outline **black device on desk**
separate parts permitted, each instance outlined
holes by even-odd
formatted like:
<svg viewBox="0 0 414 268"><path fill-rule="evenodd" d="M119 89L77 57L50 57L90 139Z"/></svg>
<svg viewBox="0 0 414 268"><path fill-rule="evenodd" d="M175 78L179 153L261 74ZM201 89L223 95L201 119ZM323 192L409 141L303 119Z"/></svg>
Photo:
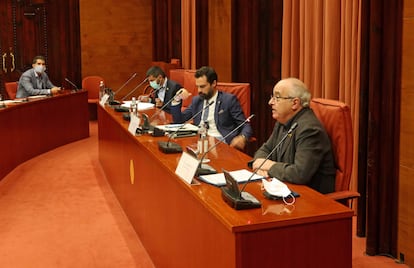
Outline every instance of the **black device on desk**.
<svg viewBox="0 0 414 268"><path fill-rule="evenodd" d="M227 203L233 208L237 210L241 210L248 209L257 208L261 207L261 202L254 197L254 196L249 193L240 191L239 187L237 182L228 171L224 170L223 169L223 173L226 181L226 186L221 187L223 200Z"/></svg>

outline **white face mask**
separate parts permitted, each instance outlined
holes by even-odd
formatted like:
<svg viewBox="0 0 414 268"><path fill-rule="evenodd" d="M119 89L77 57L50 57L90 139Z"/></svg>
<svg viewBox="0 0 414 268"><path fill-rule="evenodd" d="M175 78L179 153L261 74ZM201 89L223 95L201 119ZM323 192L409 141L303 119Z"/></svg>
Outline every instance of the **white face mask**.
<svg viewBox="0 0 414 268"><path fill-rule="evenodd" d="M267 179L262 179L262 182L265 190L272 195L280 197L288 197L291 193L290 189L287 186L287 185L275 178L273 178L269 181L265 180Z"/></svg>
<svg viewBox="0 0 414 268"><path fill-rule="evenodd" d="M35 65L34 70L38 73L43 73L46 69L46 67L42 65Z"/></svg>

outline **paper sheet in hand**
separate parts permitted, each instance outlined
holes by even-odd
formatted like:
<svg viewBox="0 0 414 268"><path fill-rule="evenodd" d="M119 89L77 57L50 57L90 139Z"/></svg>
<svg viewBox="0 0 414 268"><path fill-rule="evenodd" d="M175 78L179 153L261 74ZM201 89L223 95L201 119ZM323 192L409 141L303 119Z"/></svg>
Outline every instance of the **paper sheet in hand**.
<svg viewBox="0 0 414 268"><path fill-rule="evenodd" d="M207 183L217 186L222 186L226 185L226 183L225 178L223 173L216 173L218 174L203 175L199 177L199 179ZM229 172L238 183L243 183L247 181L253 173L245 169L240 169L242 170L238 170ZM263 176L261 176L256 174L252 177L251 181L263 179Z"/></svg>
<svg viewBox="0 0 414 268"><path fill-rule="evenodd" d="M153 108L154 108L155 104L151 103L143 102L137 102L138 111L147 110ZM121 107L131 108L130 107L130 105L132 101L124 101L124 103L120 105L122 106Z"/></svg>

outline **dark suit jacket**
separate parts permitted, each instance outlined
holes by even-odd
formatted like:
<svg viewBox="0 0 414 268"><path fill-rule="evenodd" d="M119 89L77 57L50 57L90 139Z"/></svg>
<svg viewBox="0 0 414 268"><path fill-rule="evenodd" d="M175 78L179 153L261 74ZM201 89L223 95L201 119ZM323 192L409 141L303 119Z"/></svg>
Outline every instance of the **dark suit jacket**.
<svg viewBox="0 0 414 268"><path fill-rule="evenodd" d="M258 150L255 154L253 158L266 158L272 150L279 142L286 132L294 122L298 123L297 128L286 139L282 144L281 149L274 152L269 159L278 162L271 167L268 173L270 177L274 177L280 180L298 184L305 184L322 193L327 193L335 191L335 178L336 170L334 162L334 158L329 137L321 124L311 109L305 108L293 118L285 126L277 122L270 137Z"/></svg>
<svg viewBox="0 0 414 268"><path fill-rule="evenodd" d="M217 102L215 108L214 119L218 130L224 138L227 135L239 125L243 123L246 119L245 115L244 115L240 104L236 96L225 92L218 91ZM173 116L174 123L182 123L188 121L193 115L198 114L193 121L194 125L199 125L201 118L201 113L200 112L203 108L204 99L200 98L200 96L193 96L191 105L181 113L181 105L171 106L171 113ZM225 139L226 143L230 143L235 136L243 134L247 139L251 137L252 131L250 124L247 123L237 131Z"/></svg>
<svg viewBox="0 0 414 268"><path fill-rule="evenodd" d="M41 77L42 83L42 88L38 88L37 83L37 77L35 76L35 72L33 68L28 70L22 74L19 80L17 93L16 94L16 98L24 98L33 95L47 95L51 93L50 89L54 87L55 87L49 79L47 73L43 72Z"/></svg>
<svg viewBox="0 0 414 268"><path fill-rule="evenodd" d="M165 95L163 105L167 104L176 94L178 91L178 90L182 88L182 86L175 81L168 79L167 79ZM171 101L163 110L167 111L165 112L170 112ZM158 92L156 92L154 97L151 99L152 103L155 103L155 98L158 98Z"/></svg>

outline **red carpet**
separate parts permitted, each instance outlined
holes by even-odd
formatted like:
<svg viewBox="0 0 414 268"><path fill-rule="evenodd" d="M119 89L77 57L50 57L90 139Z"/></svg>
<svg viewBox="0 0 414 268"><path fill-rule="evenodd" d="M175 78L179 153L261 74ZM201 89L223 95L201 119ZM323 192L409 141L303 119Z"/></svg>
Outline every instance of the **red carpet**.
<svg viewBox="0 0 414 268"><path fill-rule="evenodd" d="M108 185L98 162L97 125L96 121L91 123L91 137L53 150L24 163L10 173L0 183L0 267L24 268L31 267L154 267L151 261L121 209Z"/></svg>

